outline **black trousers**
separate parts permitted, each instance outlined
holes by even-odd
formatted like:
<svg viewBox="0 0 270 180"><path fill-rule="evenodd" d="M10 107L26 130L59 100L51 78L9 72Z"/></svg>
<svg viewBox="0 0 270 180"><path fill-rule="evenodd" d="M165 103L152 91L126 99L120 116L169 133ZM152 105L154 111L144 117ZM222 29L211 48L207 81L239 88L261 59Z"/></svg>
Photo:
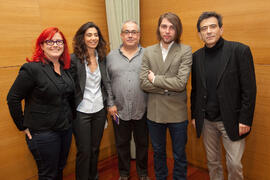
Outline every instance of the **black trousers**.
<svg viewBox="0 0 270 180"><path fill-rule="evenodd" d="M77 117L73 124L73 130L77 148L76 161L76 180L98 180L98 174L97 167L99 151L100 143L103 135L106 118L106 112L104 108L100 111L95 113L86 114L86 113L77 112Z"/></svg>
<svg viewBox="0 0 270 180"><path fill-rule="evenodd" d="M116 144L118 155L118 164L119 172L120 176L129 176L130 170L130 162L131 158L130 149L131 133L133 132L134 139L136 148L136 166L137 174L140 176L145 176L149 173L147 172L148 154L148 130L146 120L146 113L141 120L133 120L125 121L120 119L120 121L119 125L113 120L114 131L115 135Z"/></svg>

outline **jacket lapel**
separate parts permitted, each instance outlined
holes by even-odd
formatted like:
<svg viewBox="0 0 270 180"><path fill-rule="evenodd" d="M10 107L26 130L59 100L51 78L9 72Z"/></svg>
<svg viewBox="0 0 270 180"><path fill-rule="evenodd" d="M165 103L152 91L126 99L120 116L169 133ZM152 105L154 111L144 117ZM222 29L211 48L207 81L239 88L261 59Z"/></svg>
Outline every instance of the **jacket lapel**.
<svg viewBox="0 0 270 180"><path fill-rule="evenodd" d="M163 74L168 70L172 62L173 61L177 51L179 49L177 43L173 43L173 44L168 53L163 66L162 71Z"/></svg>
<svg viewBox="0 0 270 180"><path fill-rule="evenodd" d="M158 75L161 71L162 72L164 64L161 50L160 45L161 44L157 44L155 48L153 54L154 52L154 57L152 58L156 61L153 62L155 62L157 67L158 67L158 71L154 73L156 73L158 72Z"/></svg>
<svg viewBox="0 0 270 180"><path fill-rule="evenodd" d="M230 50L228 45L227 47L227 43L224 39L224 44L222 48L223 48L220 65L221 68L219 72L220 72L217 76L218 80L217 78L217 88L219 84L222 77L222 75L223 75L229 61L231 55L231 51Z"/></svg>
<svg viewBox="0 0 270 180"><path fill-rule="evenodd" d="M199 55L196 57L199 57L198 61L200 73L202 75L200 76L204 87L206 88L206 84L205 73L205 68L204 64L205 56L205 48L203 48Z"/></svg>
<svg viewBox="0 0 270 180"><path fill-rule="evenodd" d="M98 61L99 67L101 75L101 80L105 79L104 75L105 77L106 75L106 68L104 63L105 59L101 59L99 56Z"/></svg>
<svg viewBox="0 0 270 180"><path fill-rule="evenodd" d="M82 64L80 60L77 60L77 74L81 90L83 91L81 92L84 92L86 80L86 74L85 65L83 62Z"/></svg>
<svg viewBox="0 0 270 180"><path fill-rule="evenodd" d="M43 70L45 73L53 83L58 90L59 90L59 89L56 83L57 79L56 80L57 77L53 74L55 73L53 69L51 68L49 64L44 64L43 66Z"/></svg>

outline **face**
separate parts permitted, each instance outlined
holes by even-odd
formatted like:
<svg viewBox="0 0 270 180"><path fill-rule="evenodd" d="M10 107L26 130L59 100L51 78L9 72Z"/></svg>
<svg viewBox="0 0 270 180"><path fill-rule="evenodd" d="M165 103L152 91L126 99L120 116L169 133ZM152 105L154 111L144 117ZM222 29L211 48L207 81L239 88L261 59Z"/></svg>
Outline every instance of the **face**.
<svg viewBox="0 0 270 180"><path fill-rule="evenodd" d="M55 33L55 35L50 39L46 39L42 45L41 46L42 50L44 51L44 55L50 60L59 60L59 59L62 54L64 50L64 44L63 39L60 33Z"/></svg>
<svg viewBox="0 0 270 180"><path fill-rule="evenodd" d="M120 34L123 44L124 47L134 47L138 46L140 38L140 32L138 32L138 27L135 23L129 22L123 25L121 34Z"/></svg>
<svg viewBox="0 0 270 180"><path fill-rule="evenodd" d="M98 32L96 28L92 27L93 28L88 28L85 33L84 36L84 41L87 48L88 49L96 49L96 48L98 45L99 41L99 37Z"/></svg>
<svg viewBox="0 0 270 180"><path fill-rule="evenodd" d="M223 32L223 28L221 26L221 28L219 27L217 18L213 17L209 17L211 18L204 19L200 24L200 30L199 35L201 39L205 44L208 48L210 48L214 46L220 38L221 37Z"/></svg>
<svg viewBox="0 0 270 180"><path fill-rule="evenodd" d="M176 31L174 26L168 19L164 18L161 23L159 27L160 34L161 38L161 42L165 44L169 44L173 41L175 40Z"/></svg>

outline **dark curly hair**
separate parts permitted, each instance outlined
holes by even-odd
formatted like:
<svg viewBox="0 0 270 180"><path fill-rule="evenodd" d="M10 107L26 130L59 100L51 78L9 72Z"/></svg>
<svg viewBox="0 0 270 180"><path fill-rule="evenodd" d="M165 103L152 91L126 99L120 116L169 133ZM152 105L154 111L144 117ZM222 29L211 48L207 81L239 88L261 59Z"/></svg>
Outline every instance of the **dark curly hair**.
<svg viewBox="0 0 270 180"><path fill-rule="evenodd" d="M97 46L96 49L98 53L98 55L101 61L106 55L106 42L104 39L98 26L92 22L88 22L84 24L77 30L77 31L73 39L73 50L75 55L82 61L83 63L85 56L88 62L89 56L86 45L85 46L84 36L86 31L90 28L94 28L97 30L99 38L99 41Z"/></svg>

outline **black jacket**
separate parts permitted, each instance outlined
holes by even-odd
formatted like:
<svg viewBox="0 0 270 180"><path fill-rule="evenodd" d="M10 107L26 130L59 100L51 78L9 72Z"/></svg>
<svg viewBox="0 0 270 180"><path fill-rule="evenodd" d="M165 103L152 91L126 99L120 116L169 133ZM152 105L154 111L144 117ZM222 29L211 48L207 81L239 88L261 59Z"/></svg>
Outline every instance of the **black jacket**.
<svg viewBox="0 0 270 180"><path fill-rule="evenodd" d="M222 48L222 56L221 60L222 66L221 70L217 78L217 99L218 99L221 116L226 132L231 140L235 141L248 135L248 133L241 136L239 136L239 123L251 126L252 124L254 112L256 95L256 84L253 60L251 52L249 47L243 44L236 42L232 42L224 40L224 44ZM192 119L196 119L196 126L197 136L200 137L204 121L205 116L206 104L208 95L207 94L204 65L205 49L204 47L193 53L192 78L191 106Z"/></svg>
<svg viewBox="0 0 270 180"><path fill-rule="evenodd" d="M85 64L81 62L81 61L75 54L71 54L71 66L70 71L75 82L76 87L75 94L75 99L76 107L78 106L83 99L83 97L86 81L86 75ZM105 58L101 60L99 56L99 60L98 60L101 76L101 88L104 105L105 111L107 106L108 89L111 88L106 71L106 58Z"/></svg>
<svg viewBox="0 0 270 180"><path fill-rule="evenodd" d="M55 124L57 120L61 114L60 105L61 107L61 98L59 90L56 84L56 76L52 73L55 73L49 64L44 64L41 62L31 62L25 64L21 67L18 75L14 83L9 91L7 98L10 113L18 129L21 130L28 128L35 130L44 130L53 129ZM66 69L62 71L67 74L62 77L66 84L71 87L74 92L75 86L73 80L70 74ZM74 109L74 100L73 95L69 100L69 105ZM24 113L22 109L22 105L21 101L24 99L25 100Z"/></svg>

